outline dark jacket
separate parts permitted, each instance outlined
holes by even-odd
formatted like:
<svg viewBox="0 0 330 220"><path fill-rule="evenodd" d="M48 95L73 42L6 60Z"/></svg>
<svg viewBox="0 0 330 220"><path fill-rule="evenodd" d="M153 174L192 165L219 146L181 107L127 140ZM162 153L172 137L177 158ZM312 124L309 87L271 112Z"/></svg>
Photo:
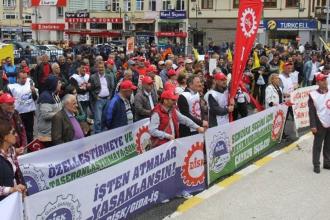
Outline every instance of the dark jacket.
<svg viewBox="0 0 330 220"><path fill-rule="evenodd" d="M44 86L44 82L41 82L42 78L44 75L44 63L40 63L42 64L39 64L36 68L34 72L34 75L32 77L36 87L39 88L43 86ZM50 75L52 71L51 66L48 62L46 65L49 65L50 73L49 73Z"/></svg>
<svg viewBox="0 0 330 220"><path fill-rule="evenodd" d="M96 74L91 75L89 81L91 84L90 92L91 96L91 97L94 101L98 99L98 94L100 93L101 89L101 85L100 78L98 73L94 73ZM105 77L107 81L107 85L109 90L110 96L111 98L114 90L114 86L112 82L113 82L110 75L105 74Z"/></svg>
<svg viewBox="0 0 330 220"><path fill-rule="evenodd" d="M228 112L227 108L222 108L215 99L212 95L213 94L209 94L208 98L209 112L209 128L215 127L218 126L217 121L217 116L224 116L228 114ZM217 90L215 89L217 91L223 93L224 91Z"/></svg>
<svg viewBox="0 0 330 220"><path fill-rule="evenodd" d="M51 131L52 141L53 145L56 145L72 141L74 137L74 129L67 114L63 108L62 110L58 112L53 116L52 121L52 126Z"/></svg>
<svg viewBox="0 0 330 220"><path fill-rule="evenodd" d="M12 158L17 164L16 169L17 167L16 173L14 173L13 168L10 162L1 155L0 156L0 168L1 166L0 173L0 186L5 187L13 187L14 185L14 179L15 179L17 184L21 184L25 185L24 181L23 176L20 169L19 168L18 164L17 159L14 152L15 151L12 147L8 150L11 151ZM0 201L4 199L7 196L0 196Z"/></svg>
<svg viewBox="0 0 330 220"><path fill-rule="evenodd" d="M149 100L148 96L145 93L143 89L140 89L135 96L134 100L135 114L135 118L136 120L140 120L145 118L149 118L151 115L152 111ZM156 106L158 98L157 97L155 90L152 90L151 94L154 106Z"/></svg>
<svg viewBox="0 0 330 220"><path fill-rule="evenodd" d="M103 113L103 118L105 126L109 129L112 129L127 125L128 123L127 117L125 104L121 97L117 93L108 103ZM133 113L133 108L132 111Z"/></svg>
<svg viewBox="0 0 330 220"><path fill-rule="evenodd" d="M178 101L178 107L180 111L180 113L186 116L193 121L198 125L201 127L203 126L203 122L202 120L197 118L190 114L189 105L187 100L184 95L180 95ZM180 137L185 137L193 135L190 130L190 128L184 125L181 124L179 125ZM189 92L191 91L187 88L186 87L185 92Z"/></svg>

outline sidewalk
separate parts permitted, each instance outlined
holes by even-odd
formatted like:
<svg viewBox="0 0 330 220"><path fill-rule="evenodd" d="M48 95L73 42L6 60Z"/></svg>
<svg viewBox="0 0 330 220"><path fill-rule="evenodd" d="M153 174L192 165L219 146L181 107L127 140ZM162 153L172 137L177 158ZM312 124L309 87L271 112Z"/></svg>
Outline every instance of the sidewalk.
<svg viewBox="0 0 330 220"><path fill-rule="evenodd" d="M311 162L312 156L312 145L313 137L309 138L299 143L299 147L287 153L282 154L254 172L242 178L235 183L202 202L176 218L189 220L198 219L217 219L232 220L257 219L306 220L314 219L321 220L326 220L330 219L329 209L330 199L330 171L322 169L320 174L314 174L312 170L313 167Z"/></svg>

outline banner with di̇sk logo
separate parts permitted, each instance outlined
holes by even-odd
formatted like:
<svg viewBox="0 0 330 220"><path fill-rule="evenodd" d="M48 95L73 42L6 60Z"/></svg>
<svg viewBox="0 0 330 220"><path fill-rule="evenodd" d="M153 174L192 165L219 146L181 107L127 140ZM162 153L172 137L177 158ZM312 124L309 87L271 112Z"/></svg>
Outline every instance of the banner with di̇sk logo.
<svg viewBox="0 0 330 220"><path fill-rule="evenodd" d="M144 152L146 148L150 147L150 136L148 132L149 119L145 119L137 122L131 125L125 126L88 137L28 154L22 156L18 158L21 169L28 188L29 195L70 182L79 178L89 175L135 156Z"/></svg>
<svg viewBox="0 0 330 220"><path fill-rule="evenodd" d="M286 116L288 107L285 105L281 105L263 111L257 114L252 115L234 122L226 124L222 126L208 129L205 134L205 139L207 159L208 184L210 184L223 176L233 172L266 151L280 142L285 123Z"/></svg>
<svg viewBox="0 0 330 220"><path fill-rule="evenodd" d="M124 219L149 208L153 205L182 194L184 191L189 192L199 191L205 189L205 178L203 145L203 136L199 134L194 136L175 140L164 144L156 148L118 164L93 174L69 183L33 195L26 198L25 203L27 217L34 220L49 219L68 219L72 220L81 219L93 220L100 219L115 220Z"/></svg>

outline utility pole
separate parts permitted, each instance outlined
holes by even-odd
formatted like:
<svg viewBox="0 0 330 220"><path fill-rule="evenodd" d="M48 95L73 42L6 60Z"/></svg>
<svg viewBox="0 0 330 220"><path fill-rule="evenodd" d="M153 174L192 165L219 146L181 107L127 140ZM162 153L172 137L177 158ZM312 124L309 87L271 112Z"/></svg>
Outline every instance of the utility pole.
<svg viewBox="0 0 330 220"><path fill-rule="evenodd" d="M326 27L325 40L327 44L328 42L328 32L329 26L328 28L329 24L329 0L327 0L326 3L326 14L327 12L326 19Z"/></svg>

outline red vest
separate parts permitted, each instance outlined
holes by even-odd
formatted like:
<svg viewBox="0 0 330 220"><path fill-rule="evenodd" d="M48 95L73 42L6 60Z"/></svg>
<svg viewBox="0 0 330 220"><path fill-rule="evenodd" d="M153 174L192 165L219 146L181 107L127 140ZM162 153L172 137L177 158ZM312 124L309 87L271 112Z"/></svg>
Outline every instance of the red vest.
<svg viewBox="0 0 330 220"><path fill-rule="evenodd" d="M169 114L164 108L161 104L157 104L153 110L153 112L158 114L160 119L160 123L158 129L158 130L163 131L169 134L173 134L170 124L170 119ZM176 112L176 108L173 108L171 112L170 112L175 130L175 138L178 138L179 136L179 122L178 117ZM152 147L153 148L154 148L165 143L169 141L168 139L160 139L156 137L151 137Z"/></svg>

